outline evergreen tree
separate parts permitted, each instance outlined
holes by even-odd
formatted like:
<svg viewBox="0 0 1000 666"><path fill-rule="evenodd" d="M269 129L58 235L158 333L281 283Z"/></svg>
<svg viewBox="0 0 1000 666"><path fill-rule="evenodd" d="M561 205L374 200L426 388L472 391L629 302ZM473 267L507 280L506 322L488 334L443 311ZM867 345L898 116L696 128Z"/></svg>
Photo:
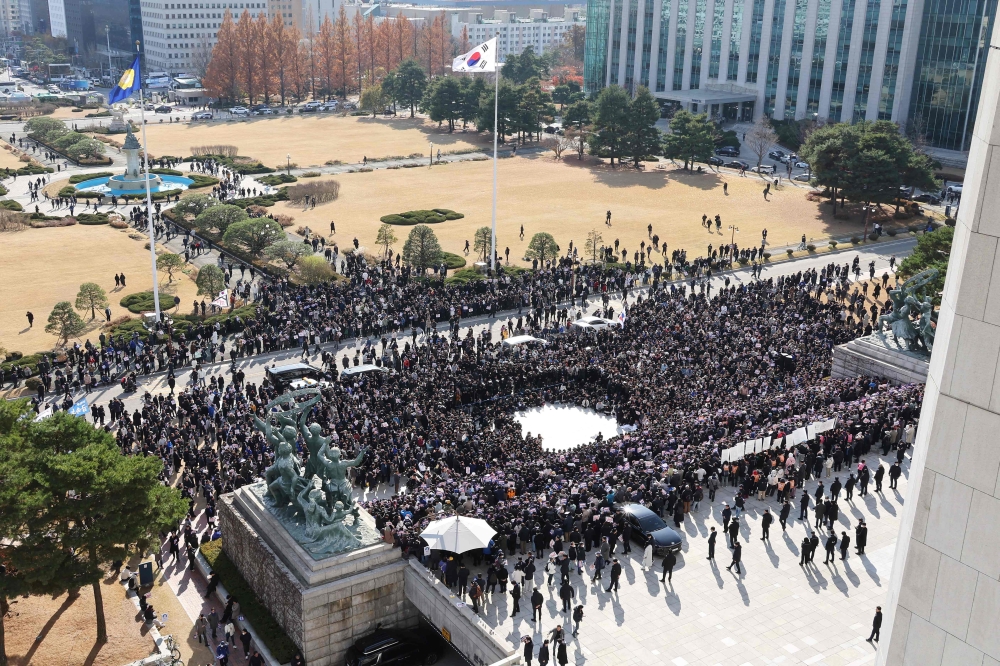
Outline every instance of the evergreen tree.
<svg viewBox="0 0 1000 666"><path fill-rule="evenodd" d="M577 143L578 153L578 159L582 161L588 139L592 130L591 121L591 104L583 99L570 105L566 110L563 116L563 126L567 136Z"/></svg>
<svg viewBox="0 0 1000 666"><path fill-rule="evenodd" d="M434 122L448 122L449 132L454 131L456 121L461 118L463 97L459 80L455 77L443 76L433 79L427 89L423 99L422 107Z"/></svg>
<svg viewBox="0 0 1000 666"><path fill-rule="evenodd" d="M44 330L59 337L60 344L65 345L71 337L79 336L85 329L84 321L74 311L72 305L67 301L56 303L48 318L48 322Z"/></svg>
<svg viewBox="0 0 1000 666"><path fill-rule="evenodd" d="M197 294L207 296L211 299L215 299L220 292L225 288L225 277L223 271L217 266L213 264L207 264L200 268L195 281L198 288Z"/></svg>
<svg viewBox="0 0 1000 666"><path fill-rule="evenodd" d="M529 45L519 54L508 54L502 68L502 78L510 80L515 84L522 84L533 78L541 78L548 74L549 68L545 58L535 54L533 46Z"/></svg>
<svg viewBox="0 0 1000 666"><path fill-rule="evenodd" d="M634 166L638 168L642 159L658 154L661 150L661 133L655 126L660 117L660 109L656 101L650 93L648 88L640 86L628 109L628 131L625 138L625 153L632 159Z"/></svg>
<svg viewBox="0 0 1000 666"><path fill-rule="evenodd" d="M537 259L541 265L548 260L554 259L558 255L559 247L552 235L546 232L540 232L533 235L526 252L526 257L530 259Z"/></svg>
<svg viewBox="0 0 1000 666"><path fill-rule="evenodd" d="M442 251L438 239L429 226L420 223L412 229L404 245L403 252L403 260L416 269L418 275L423 275L427 268L436 266L440 260Z"/></svg>
<svg viewBox="0 0 1000 666"><path fill-rule="evenodd" d="M705 114L693 114L685 110L681 110L676 112L670 122L670 132L666 135L663 146L666 157L684 159L684 169L692 168L695 161L707 161L714 151L715 127Z"/></svg>
<svg viewBox="0 0 1000 666"><path fill-rule="evenodd" d="M612 85L601 90L594 104L593 115L594 132L590 141L592 151L596 154L610 157L611 164L614 165L615 159L621 156L624 143L629 131L629 109L631 101L627 92L619 86Z"/></svg>
<svg viewBox="0 0 1000 666"><path fill-rule="evenodd" d="M106 292L96 283L89 282L82 284L76 297L75 306L77 310L84 311L91 310L91 319L96 318L96 308L105 309L109 304Z"/></svg>
<svg viewBox="0 0 1000 666"><path fill-rule="evenodd" d="M424 71L414 59L410 58L401 63L395 71L395 79L393 89L393 99L402 106L410 108L410 118L414 117L415 108L420 104L427 86L427 80Z"/></svg>

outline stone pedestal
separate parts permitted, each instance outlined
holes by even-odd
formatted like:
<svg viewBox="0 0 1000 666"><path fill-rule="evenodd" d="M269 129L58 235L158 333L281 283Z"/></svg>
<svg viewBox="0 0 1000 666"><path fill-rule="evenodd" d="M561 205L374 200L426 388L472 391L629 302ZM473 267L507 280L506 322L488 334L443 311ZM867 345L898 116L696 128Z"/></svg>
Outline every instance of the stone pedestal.
<svg viewBox="0 0 1000 666"><path fill-rule="evenodd" d="M342 663L346 650L358 639L369 633L380 623L387 627L416 626L419 614L405 596L404 572L407 564L390 545L383 542L317 560L294 541L287 531L270 513L249 486L220 497L218 510L223 535L223 550L274 617L301 651L309 666L328 666ZM375 528L372 517L362 510L361 519Z"/></svg>
<svg viewBox="0 0 1000 666"><path fill-rule="evenodd" d="M835 378L848 378L862 375L882 378L895 384L924 383L927 378L929 366L929 358L925 355L896 348L891 336L886 342L879 333L856 339L834 348L831 374Z"/></svg>

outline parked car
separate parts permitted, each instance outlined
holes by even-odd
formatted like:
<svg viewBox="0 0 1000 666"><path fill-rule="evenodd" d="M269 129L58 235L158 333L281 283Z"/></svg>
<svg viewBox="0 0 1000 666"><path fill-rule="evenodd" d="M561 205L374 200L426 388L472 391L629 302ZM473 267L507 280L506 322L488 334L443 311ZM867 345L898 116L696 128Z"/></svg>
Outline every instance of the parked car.
<svg viewBox="0 0 1000 666"><path fill-rule="evenodd" d="M725 167L736 169L745 169L749 166L746 162L739 160L734 160L724 164Z"/></svg>
<svg viewBox="0 0 1000 666"><path fill-rule="evenodd" d="M753 166L750 170L751 172L765 174L771 174L775 173L776 169L775 165L765 165Z"/></svg>
<svg viewBox="0 0 1000 666"><path fill-rule="evenodd" d="M321 388L327 385L323 371L307 364L301 363L293 363L288 365L274 366L266 369L266 377L275 387L279 394L283 393L288 390L295 390L313 387Z"/></svg>
<svg viewBox="0 0 1000 666"><path fill-rule="evenodd" d="M732 146L723 146L715 151L716 156L717 155L735 157L739 157L739 150Z"/></svg>
<svg viewBox="0 0 1000 666"><path fill-rule="evenodd" d="M959 185L949 185L946 190L947 193L952 194L961 195L963 190L963 186Z"/></svg>
<svg viewBox="0 0 1000 666"><path fill-rule="evenodd" d="M229 109L229 110L232 115L241 117L245 117L250 115L250 111L244 107L233 107Z"/></svg>
<svg viewBox="0 0 1000 666"><path fill-rule="evenodd" d="M342 106L346 110L356 110L358 105L352 102L344 102Z"/></svg>
<svg viewBox="0 0 1000 666"><path fill-rule="evenodd" d="M912 199L912 201L934 205L940 205L941 201L940 197L932 194L925 193L914 196Z"/></svg>
<svg viewBox="0 0 1000 666"><path fill-rule="evenodd" d="M803 173L803 174L794 175L793 179L794 181L803 182L810 182L812 179L811 175Z"/></svg>
<svg viewBox="0 0 1000 666"><path fill-rule="evenodd" d="M768 153L768 157L776 160L780 160L786 156L785 152L781 150L773 150Z"/></svg>
<svg viewBox="0 0 1000 666"><path fill-rule="evenodd" d="M154 111L156 107L155 106L154 104L150 103L146 103L144 106L144 110L147 111Z"/></svg>
<svg viewBox="0 0 1000 666"><path fill-rule="evenodd" d="M314 109L318 108L323 105L323 102L317 100L313 100L304 104L302 108L307 108Z"/></svg>
<svg viewBox="0 0 1000 666"><path fill-rule="evenodd" d="M299 113L316 113L320 106L304 106L299 108Z"/></svg>
<svg viewBox="0 0 1000 666"><path fill-rule="evenodd" d="M373 633L355 642L348 650L345 657L345 666L384 666L388 665L401 666L432 665L439 660L444 651L443 641L429 631L421 633L400 630L382 629L379 625Z"/></svg>
<svg viewBox="0 0 1000 666"><path fill-rule="evenodd" d="M708 163L713 166L723 166L725 163L725 161L719 157L715 156L708 157Z"/></svg>
<svg viewBox="0 0 1000 666"><path fill-rule="evenodd" d="M193 114L192 117L193 120L210 120L214 117L212 113L207 111L202 111Z"/></svg>
<svg viewBox="0 0 1000 666"><path fill-rule="evenodd" d="M679 534L668 526L658 515L646 507L639 504L627 504L619 508L632 526L632 538L644 547L648 544L652 544L654 553L679 552L682 547L682 540Z"/></svg>
<svg viewBox="0 0 1000 666"><path fill-rule="evenodd" d="M330 101L320 107L318 111L327 112L333 112L337 111L339 106L338 102L334 101Z"/></svg>
<svg viewBox="0 0 1000 666"><path fill-rule="evenodd" d="M793 165L797 168L809 169L809 164L803 161L799 161Z"/></svg>
<svg viewBox="0 0 1000 666"><path fill-rule="evenodd" d="M160 105L155 108L155 113L169 114L173 111L172 107L165 105Z"/></svg>
<svg viewBox="0 0 1000 666"><path fill-rule="evenodd" d="M263 107L254 112L255 115L274 115L275 111L268 107Z"/></svg>

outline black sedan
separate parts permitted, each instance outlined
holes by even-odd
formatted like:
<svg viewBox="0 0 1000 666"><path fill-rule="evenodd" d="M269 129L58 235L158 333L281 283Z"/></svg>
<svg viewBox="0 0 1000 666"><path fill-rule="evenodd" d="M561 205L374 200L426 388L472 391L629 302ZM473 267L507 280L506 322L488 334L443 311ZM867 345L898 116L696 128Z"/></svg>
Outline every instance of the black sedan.
<svg viewBox="0 0 1000 666"><path fill-rule="evenodd" d="M725 161L721 158L714 156L708 157L708 163L713 166L720 166L724 165Z"/></svg>
<svg viewBox="0 0 1000 666"><path fill-rule="evenodd" d="M632 527L632 538L643 546L652 542L654 553L667 552L680 552L682 545L682 540L679 534L668 526L659 516L649 509L639 504L628 504L621 507L621 510Z"/></svg>
<svg viewBox="0 0 1000 666"><path fill-rule="evenodd" d="M377 628L373 633L357 641L346 653L345 666L377 666L396 665L401 666L430 665L436 663L444 652L443 641L435 634L419 635L415 632Z"/></svg>
<svg viewBox="0 0 1000 666"><path fill-rule="evenodd" d="M745 169L749 167L748 163L738 160L732 160L734 161L727 162L724 166L735 169Z"/></svg>
<svg viewBox="0 0 1000 666"><path fill-rule="evenodd" d="M735 157L739 156L739 150L732 146L723 146L725 147L718 148L715 152L716 155Z"/></svg>
<svg viewBox="0 0 1000 666"><path fill-rule="evenodd" d="M941 199L939 197L932 194L923 193L913 197L912 200L916 202L925 203L934 205L938 205L941 203Z"/></svg>

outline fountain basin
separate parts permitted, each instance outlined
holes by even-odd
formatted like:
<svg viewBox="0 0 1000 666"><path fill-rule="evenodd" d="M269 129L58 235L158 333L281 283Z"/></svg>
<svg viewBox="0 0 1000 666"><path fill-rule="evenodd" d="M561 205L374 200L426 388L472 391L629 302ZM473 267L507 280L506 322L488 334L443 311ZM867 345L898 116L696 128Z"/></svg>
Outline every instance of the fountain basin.
<svg viewBox="0 0 1000 666"><path fill-rule="evenodd" d="M76 190L82 192L97 192L107 194L140 194L145 192L146 186L144 177L134 178L119 175L108 177L101 177L83 181L75 185ZM180 176L152 174L150 181L150 192L177 191L186 190L194 183L192 179Z"/></svg>

